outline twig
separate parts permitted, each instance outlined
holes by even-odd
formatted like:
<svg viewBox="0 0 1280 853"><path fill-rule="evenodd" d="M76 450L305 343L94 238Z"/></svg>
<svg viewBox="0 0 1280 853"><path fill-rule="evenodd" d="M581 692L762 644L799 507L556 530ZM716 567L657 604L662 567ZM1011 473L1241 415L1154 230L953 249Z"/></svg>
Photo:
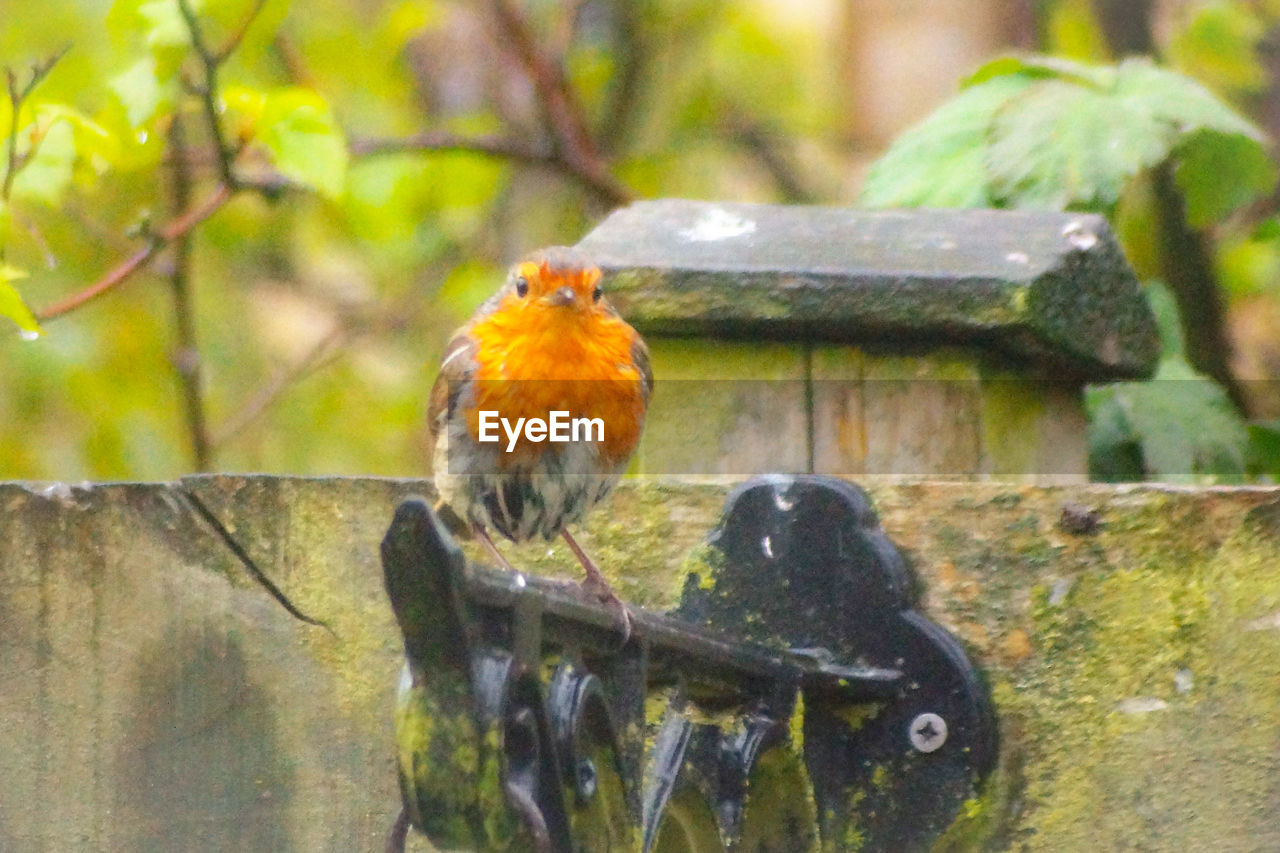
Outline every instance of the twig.
<svg viewBox="0 0 1280 853"><path fill-rule="evenodd" d="M256 0L254 5L239 26L231 35L215 55L217 62L222 63L239 47L251 26L266 4L266 0Z"/></svg>
<svg viewBox="0 0 1280 853"><path fill-rule="evenodd" d="M567 159L557 152L532 146L522 141L494 136L468 137L444 131L429 131L402 138L381 139L377 138L357 139L350 142L350 153L357 158L409 152L468 152L551 169L575 180L600 198L607 206L617 206L628 203L634 196L632 191L606 171L582 170L581 164Z"/></svg>
<svg viewBox="0 0 1280 853"><path fill-rule="evenodd" d="M588 129L585 113L559 62L550 60L538 47L538 40L525 14L514 0L489 0L494 14L503 32L503 44L507 45L525 69L538 95L545 117L548 132L556 142L562 171L568 172L593 189L609 204L618 205L630 199L633 194L612 175Z"/></svg>
<svg viewBox="0 0 1280 853"><path fill-rule="evenodd" d="M613 9L617 19L613 35L613 53L616 59L617 69L605 94L606 100L597 129L597 138L603 152L616 152L622 144L636 114L634 106L639 96L644 79L644 72L649 62L648 45L642 34L642 16L635 0L618 0Z"/></svg>
<svg viewBox="0 0 1280 853"><path fill-rule="evenodd" d="M210 134L218 156L219 173L223 184L234 190L239 187L239 181L234 172L233 165L235 151L226 141L221 125L217 102L217 76L219 65L224 57L210 49L205 41L198 18L190 4L190 0L178 0L178 5L188 29L192 47L203 67L204 79L201 85L196 88L196 93L200 96Z"/></svg>
<svg viewBox="0 0 1280 853"><path fill-rule="evenodd" d="M52 270L57 268L57 259L36 223L16 211L11 211L11 215L28 234L40 252L47 268Z"/></svg>
<svg viewBox="0 0 1280 853"><path fill-rule="evenodd" d="M178 0L179 9L189 30L192 46L204 69L204 82L198 89L209 131L215 147L220 182L212 194L199 205L179 214L157 233L151 234L147 243L93 284L37 312L37 318L42 321L52 320L78 308L115 288L145 266L167 245L184 239L198 225L222 207L240 190L254 190L272 198L290 183L278 175L270 175L256 181L236 176L232 166L237 150L227 144L220 124L216 99L218 66L240 42L266 1L257 2L239 29L217 53L211 51L204 37L197 17L188 0ZM183 173L189 181L191 164L186 156L184 140L182 154L175 163L180 161ZM56 57L38 71L28 89L51 67ZM10 85L13 89L13 76L10 71ZM187 250L179 246L178 255ZM195 341L192 329L190 341ZM183 265L178 261L175 270Z"/></svg>
<svg viewBox="0 0 1280 853"><path fill-rule="evenodd" d="M318 341L294 364L277 370L270 380L248 398L213 434L214 448L221 448L239 435L296 384L326 367L339 357L343 349L366 335L373 334L402 325L407 314L423 297L420 291L414 290L379 307L375 314L347 315ZM453 247L446 252L439 262L442 269L454 266L460 259L459 248Z"/></svg>
<svg viewBox="0 0 1280 853"><path fill-rule="evenodd" d="M25 85L19 86L17 76L11 68L5 67L8 94L11 104L11 117L8 138L8 157L3 181L0 185L0 197L7 201L11 194L13 182L21 166L17 154L17 138L19 126L19 113L26 99L69 49L68 45L45 60L34 63L31 68L31 77ZM30 152L24 161L30 159Z"/></svg>
<svg viewBox="0 0 1280 853"><path fill-rule="evenodd" d="M190 438L195 471L209 471L211 460L210 445L203 397L202 366L195 325L191 289L191 230L176 236L172 242L173 267L169 276L173 297L176 346L173 356L173 363L182 388L187 425ZM180 115L175 115L169 129L169 142L172 155L171 172L171 208L178 216L189 207L192 188L190 167L186 159L187 150L184 125Z"/></svg>
<svg viewBox="0 0 1280 853"><path fill-rule="evenodd" d="M215 191L198 206L170 222L156 234L152 235L148 243L93 284L37 312L37 318L44 323L76 309L106 293L125 281L145 265L163 248L176 239L186 234L226 204L233 195L233 190L224 184L219 184Z"/></svg>
<svg viewBox="0 0 1280 853"><path fill-rule="evenodd" d="M811 204L817 200L816 194L809 190L794 166L787 152L783 151L777 140L756 120L745 115L730 117L726 122L726 129L732 137L753 154L772 178L785 202L795 204Z"/></svg>
<svg viewBox="0 0 1280 853"><path fill-rule="evenodd" d="M550 60L538 47L538 40L524 12L514 0L491 0L491 6L504 35L503 44L508 46L525 69L549 117L549 129L566 149L566 155L572 158L590 159L597 156L596 147L588 131L581 106L560 65Z"/></svg>

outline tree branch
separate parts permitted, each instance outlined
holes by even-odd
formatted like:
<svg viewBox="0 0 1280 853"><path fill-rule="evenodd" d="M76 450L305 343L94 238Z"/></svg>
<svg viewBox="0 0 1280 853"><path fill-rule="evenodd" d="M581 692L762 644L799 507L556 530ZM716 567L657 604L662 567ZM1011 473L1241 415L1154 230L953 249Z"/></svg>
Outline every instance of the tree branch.
<svg viewBox="0 0 1280 853"><path fill-rule="evenodd" d="M68 313L101 296L121 284L146 265L165 246L186 234L226 204L234 194L226 184L220 184L212 194L199 205L169 223L156 234L150 236L148 243L93 284L37 312L36 316L43 323Z"/></svg>
<svg viewBox="0 0 1280 853"><path fill-rule="evenodd" d="M65 54L69 50L68 46L42 61L32 64L30 78L25 85L19 86L16 73L6 65L7 90L11 106L11 117L8 138L8 147L6 169L0 188L0 198L7 201L11 194L13 182L24 163L30 159L30 152L21 164L17 154L17 139L19 127L19 113L26 99Z"/></svg>
<svg viewBox="0 0 1280 853"><path fill-rule="evenodd" d="M504 36L503 43L524 67L548 115L549 129L566 150L566 155L572 158L590 159L597 156L596 146L588 131L582 108L559 63L549 59L538 47L538 40L524 12L514 0L491 0L490 4Z"/></svg>
<svg viewBox="0 0 1280 853"><path fill-rule="evenodd" d="M178 0L179 8L189 31L191 45L203 68L203 82L194 90L200 97L209 132L216 150L220 177L223 184L233 190L238 188L239 182L234 172L233 165L236 152L226 141L222 130L217 102L217 75L220 62L225 59L225 55L211 50L205 42L199 20L188 0Z"/></svg>
<svg viewBox="0 0 1280 853"><path fill-rule="evenodd" d="M645 71L649 63L648 43L643 34L643 17L636 0L617 0L612 10L615 16L612 51L617 63L617 69L605 94L605 102L597 128L597 138L602 151L615 152L620 148L636 114L634 107L641 91Z"/></svg>
<svg viewBox="0 0 1280 853"><path fill-rule="evenodd" d="M256 0L254 5L236 30L231 35L220 49L216 52L215 57L219 64L225 61L241 44L251 26L261 12L267 0Z"/></svg>
<svg viewBox="0 0 1280 853"><path fill-rule="evenodd" d="M1172 167L1167 162L1154 169L1153 180L1157 210L1157 234L1160 250L1160 263L1164 278L1175 296L1186 348L1186 358L1193 367L1217 381L1224 389L1239 412L1248 417L1248 399L1230 365L1232 347L1225 330L1225 310L1221 288L1216 280L1210 249L1203 236L1187 225L1184 200L1174 180Z"/></svg>
<svg viewBox="0 0 1280 853"><path fill-rule="evenodd" d="M263 7L265 0L257 2L241 26L221 49L215 52L209 48L197 17L188 0L178 0L179 8L189 32L192 48L199 59L204 73L203 83L196 88L214 146L220 181L213 193L198 206L187 209L191 186L191 168L193 164L184 137L174 148L174 181L186 181L181 209L175 205L175 218L157 233L150 235L147 243L93 284L37 312L36 317L42 321L52 320L74 310L112 290L149 264L160 251L170 244L177 243L175 269L183 267L182 259L187 251L186 238L191 231L223 206L240 190L256 190L271 199L290 184L276 174L258 180L245 179L236 175L233 166L237 151L227 144L221 127L216 100L218 66L240 43L251 24ZM185 282L175 281L175 300L186 299L176 291L186 289ZM194 347L194 326L186 339ZM198 368L192 374L198 390L199 375ZM47 72L56 58L47 63L40 76ZM178 124L180 117L175 114L174 125ZM196 421L193 413L192 425L195 430ZM11 88L14 76L10 73Z"/></svg>
<svg viewBox="0 0 1280 853"><path fill-rule="evenodd" d="M729 116L725 121L725 128L731 138L753 155L773 180L785 202L793 204L813 204L817 199L816 194L809 189L795 167L788 152L784 151L777 138L757 120L744 114Z"/></svg>
<svg viewBox="0 0 1280 853"><path fill-rule="evenodd" d="M533 146L519 140L495 136L467 137L444 131L429 131L402 138L381 139L377 138L355 139L350 142L350 153L357 158L409 152L467 152L550 169L571 178L590 191L608 206L613 207L629 203L634 197L634 193L606 170L588 170L557 152Z"/></svg>
<svg viewBox="0 0 1280 853"><path fill-rule="evenodd" d="M190 437L194 470L201 472L211 470L210 445L203 397L202 366L195 325L191 286L191 233L189 229L173 238L173 268L169 276L173 297L176 344L172 359L182 390L188 432ZM171 172L171 207L177 216L190 206L192 183L183 121L180 115L175 115L170 125L169 140L172 155Z"/></svg>
<svg viewBox="0 0 1280 853"><path fill-rule="evenodd" d="M538 40L524 12L514 0L490 0L490 5L502 31L502 44L519 60L537 93L544 112L548 132L556 144L556 153L561 169L592 189L612 207L632 198L632 193L613 176L588 128L585 112L558 59L554 62L538 46Z"/></svg>

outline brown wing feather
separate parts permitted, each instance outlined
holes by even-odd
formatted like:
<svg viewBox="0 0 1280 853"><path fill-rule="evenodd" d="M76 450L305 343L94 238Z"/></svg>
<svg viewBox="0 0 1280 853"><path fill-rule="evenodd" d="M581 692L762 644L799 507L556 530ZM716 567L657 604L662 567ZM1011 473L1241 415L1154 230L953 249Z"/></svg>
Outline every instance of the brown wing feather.
<svg viewBox="0 0 1280 853"><path fill-rule="evenodd" d="M475 365L474 357L476 346L469 336L469 326L458 331L445 347L440 370L430 392L427 415L430 446L434 447L437 438L443 428L445 421L455 407L464 385Z"/></svg>
<svg viewBox="0 0 1280 853"><path fill-rule="evenodd" d="M653 375L647 346L638 334L631 344L631 358L634 365L641 375L642 391L644 402L646 407L652 394L653 384Z"/></svg>

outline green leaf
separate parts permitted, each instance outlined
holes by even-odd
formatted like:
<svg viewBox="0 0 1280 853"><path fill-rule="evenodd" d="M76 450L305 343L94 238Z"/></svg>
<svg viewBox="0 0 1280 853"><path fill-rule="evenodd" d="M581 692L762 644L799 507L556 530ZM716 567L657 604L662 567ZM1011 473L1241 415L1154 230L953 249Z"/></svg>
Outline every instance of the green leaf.
<svg viewBox="0 0 1280 853"><path fill-rule="evenodd" d="M1117 71L1114 89L1118 109L1137 109L1169 124L1181 133L1188 134L1201 129L1210 129L1229 134L1242 134L1263 143L1267 141L1264 133L1199 83L1179 73L1158 67L1145 59L1130 59L1121 64Z"/></svg>
<svg viewBox="0 0 1280 853"><path fill-rule="evenodd" d="M161 84L173 80L180 69L182 61L190 49L191 37L177 0L116 0L107 16L107 29L122 39L133 39L140 33L152 57L156 60L155 73ZM188 0L193 11L198 14L204 4L199 0Z"/></svg>
<svg viewBox="0 0 1280 853"><path fill-rule="evenodd" d="M72 180L75 155L74 133L71 124L64 120L55 120L40 139L34 154L18 173L13 183L12 198L42 202L51 205L58 205Z"/></svg>
<svg viewBox="0 0 1280 853"><path fill-rule="evenodd" d="M42 122L66 121L72 127L75 152L82 159L88 157L98 158L108 163L115 161L120 154L120 144L114 135L99 123L74 108L64 104L54 103L44 103L39 105L37 112Z"/></svg>
<svg viewBox="0 0 1280 853"><path fill-rule="evenodd" d="M1127 180L1142 169L1160 162L1168 154L1174 135L1172 129L1140 110L1119 110L1114 99L1105 92L1059 79L1038 80L1025 94L997 117L985 158L993 195L1020 207L1063 209L1073 205L1107 209L1116 202Z"/></svg>
<svg viewBox="0 0 1280 853"><path fill-rule="evenodd" d="M167 99L166 87L161 85L156 72L156 62L153 56L143 56L127 69L111 78L108 84L109 89L115 94L124 108L130 125L136 128L148 122Z"/></svg>
<svg viewBox="0 0 1280 853"><path fill-rule="evenodd" d="M1262 221L1249 234L1232 233L1225 235L1218 245L1215 260L1217 278L1231 299L1266 294L1273 294L1280 279L1280 218L1272 217Z"/></svg>
<svg viewBox="0 0 1280 853"><path fill-rule="evenodd" d="M0 264L0 316L5 317L16 323L24 338L33 339L41 333L41 329L34 315L22 299L12 282L25 277L25 272L8 265Z"/></svg>
<svg viewBox="0 0 1280 853"><path fill-rule="evenodd" d="M1280 483L1280 421L1251 422L1247 427L1249 440L1248 455L1248 465L1250 473L1256 477L1264 477L1273 483Z"/></svg>
<svg viewBox="0 0 1280 853"><path fill-rule="evenodd" d="M1222 2L1215 2L1198 9L1189 23L1174 36L1169 45L1169 55L1178 68L1220 90L1233 90L1244 93L1257 93L1266 84L1266 72L1257 54L1258 45L1266 31L1266 22L1250 4Z"/></svg>
<svg viewBox="0 0 1280 853"><path fill-rule="evenodd" d="M1104 60L1109 54L1107 43L1090 0L1059 0L1049 5L1045 27L1047 48L1055 53L1086 60Z"/></svg>
<svg viewBox="0 0 1280 853"><path fill-rule="evenodd" d="M1249 440L1244 423L1220 385L1195 371L1184 359L1181 327L1174 297L1162 283L1148 282L1146 289L1160 332L1165 352L1154 380L1146 382L1126 382L1088 388L1085 396L1090 422L1088 434L1091 478L1113 481L1119 479L1180 479L1205 477L1236 482L1246 474L1246 454ZM1133 461L1137 459L1140 476L1134 476Z"/></svg>
<svg viewBox="0 0 1280 853"><path fill-rule="evenodd" d="M922 123L904 133L872 167L866 177L859 202L869 207L916 206L945 207L970 207L990 205L985 157L985 145L997 114L1031 85L1032 80L1017 76L1001 76L969 87L930 116Z"/></svg>
<svg viewBox="0 0 1280 853"><path fill-rule="evenodd" d="M348 159L346 144L327 104L319 94L310 89L293 87L269 93L257 124L257 137L271 154L274 165L286 176L331 197L339 197L343 192Z"/></svg>
<svg viewBox="0 0 1280 853"><path fill-rule="evenodd" d="M1119 383L1086 392L1086 404L1091 416L1090 433L1091 475L1112 479L1116 473L1126 480L1132 478L1131 463L1137 453L1145 477L1167 480L1206 477L1233 482L1244 478L1249 435L1222 388L1208 378L1196 374L1179 358L1165 360L1155 378L1148 382Z"/></svg>
<svg viewBox="0 0 1280 853"><path fill-rule="evenodd" d="M152 48L186 48L190 43L190 33L177 0L145 0L137 5L137 14L144 24L147 45ZM198 0L189 0L189 6L197 13L202 5Z"/></svg>
<svg viewBox="0 0 1280 853"><path fill-rule="evenodd" d="M1276 185L1277 171L1265 148L1251 137L1239 134L1224 134L1209 130L1202 130L1190 136L1180 148L1175 180L1185 199L1187 220L1193 227L1203 228L1225 217L1238 208L1268 193Z"/></svg>
<svg viewBox="0 0 1280 853"><path fill-rule="evenodd" d="M972 76L965 91L899 139L871 169L863 199L869 206L987 204L1018 207L1111 209L1134 176L1180 151L1193 159L1187 181L1205 166L1227 171L1215 193L1207 188L1196 197L1196 215L1209 216L1255 196L1271 175L1260 148L1237 142L1203 143L1196 135L1209 131L1262 143L1263 134L1195 81L1137 58L1115 66L1093 67L1061 58L1003 57L985 65Z"/></svg>

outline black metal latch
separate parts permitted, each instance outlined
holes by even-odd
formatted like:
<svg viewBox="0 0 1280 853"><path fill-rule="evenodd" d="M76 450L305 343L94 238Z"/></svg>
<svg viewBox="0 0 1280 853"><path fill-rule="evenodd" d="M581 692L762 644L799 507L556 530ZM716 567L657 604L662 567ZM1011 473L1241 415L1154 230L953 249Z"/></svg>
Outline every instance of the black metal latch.
<svg viewBox="0 0 1280 853"><path fill-rule="evenodd" d="M550 581L467 566L460 550L424 501L401 504L381 547L387 590L404 636L407 661L395 714L404 811L387 844L401 850L410 824L443 849L551 853L687 853L923 850L943 832L995 763L995 719L984 687L954 637L911 608L908 574L860 488L842 481L813 476L757 478L735 490L687 581L680 606L666 617L636 610L632 635L622 648L615 614Z"/></svg>

